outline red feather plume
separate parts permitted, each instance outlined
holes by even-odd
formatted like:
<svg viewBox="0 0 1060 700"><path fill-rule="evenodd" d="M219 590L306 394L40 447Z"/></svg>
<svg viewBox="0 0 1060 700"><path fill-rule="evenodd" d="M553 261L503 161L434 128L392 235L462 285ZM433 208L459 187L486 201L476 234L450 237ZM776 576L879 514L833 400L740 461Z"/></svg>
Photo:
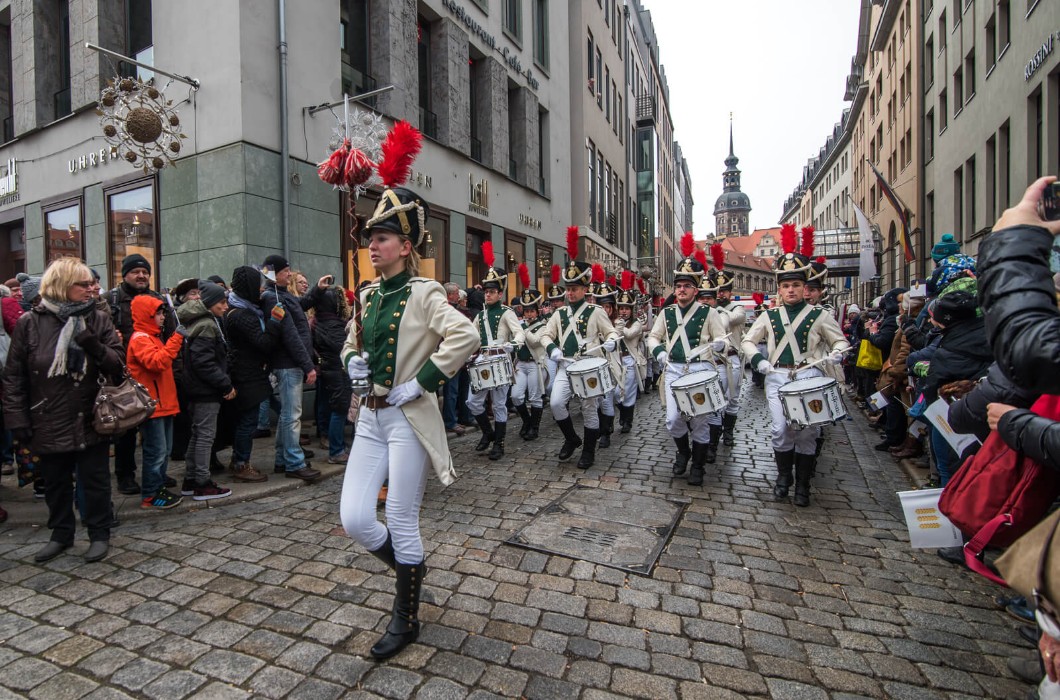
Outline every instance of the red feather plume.
<svg viewBox="0 0 1060 700"><path fill-rule="evenodd" d="M634 274L631 270L623 270L622 273L621 284L621 288L626 291L631 290L633 286Z"/></svg>
<svg viewBox="0 0 1060 700"><path fill-rule="evenodd" d="M558 264L553 264L551 270L551 285L558 285L561 277L561 266Z"/></svg>
<svg viewBox="0 0 1060 700"><path fill-rule="evenodd" d="M610 275L607 279L608 286L613 289L617 287L617 280L615 275Z"/></svg>
<svg viewBox="0 0 1060 700"><path fill-rule="evenodd" d="M801 249L800 251L802 255L808 258L812 258L813 256L815 244L814 237L814 228L811 226L806 226L801 229L802 237Z"/></svg>
<svg viewBox="0 0 1060 700"><path fill-rule="evenodd" d="M708 267L708 263L705 251L697 248L694 252L694 257L703 267L705 271Z"/></svg>
<svg viewBox="0 0 1060 700"><path fill-rule="evenodd" d="M485 241L482 245L482 249L483 259L486 264L491 267L494 265L495 257L493 246L491 241Z"/></svg>
<svg viewBox="0 0 1060 700"><path fill-rule="evenodd" d="M719 271L724 269L725 263L725 253L723 247L720 243L716 243L711 246L711 254L714 268Z"/></svg>
<svg viewBox="0 0 1060 700"><path fill-rule="evenodd" d="M592 283L597 284L601 283L605 281L606 273L603 265L599 263L592 264L592 275L591 279Z"/></svg>
<svg viewBox="0 0 1060 700"><path fill-rule="evenodd" d="M826 260L825 256L818 256L814 261L820 264L825 264Z"/></svg>
<svg viewBox="0 0 1060 700"><path fill-rule="evenodd" d="M566 238L567 244L567 251L568 255L571 260L576 260L579 252L579 228L576 226L569 226L567 229L567 234Z"/></svg>
<svg viewBox="0 0 1060 700"><path fill-rule="evenodd" d="M795 251L797 243L797 233L794 224L788 223L781 226L781 246L783 253L791 253Z"/></svg>
<svg viewBox="0 0 1060 700"><path fill-rule="evenodd" d="M381 159L377 167L380 178L387 187L396 187L406 182L411 172L411 166L422 147L422 136L418 130L406 121L398 121L387 135L381 146Z"/></svg>
<svg viewBox="0 0 1060 700"><path fill-rule="evenodd" d="M520 263L517 269L520 282L523 288L525 289L530 287L530 277L529 270L525 262L524 263Z"/></svg>
<svg viewBox="0 0 1060 700"><path fill-rule="evenodd" d="M684 258L690 257L695 249L695 244L694 237L691 231L689 231L684 233L681 239L680 244L681 253Z"/></svg>
<svg viewBox="0 0 1060 700"><path fill-rule="evenodd" d="M759 292L754 292L752 296L756 306L761 306L765 300L763 294Z"/></svg>
<svg viewBox="0 0 1060 700"><path fill-rule="evenodd" d="M638 289L642 294L646 294L646 285L643 279L638 277L636 280Z"/></svg>

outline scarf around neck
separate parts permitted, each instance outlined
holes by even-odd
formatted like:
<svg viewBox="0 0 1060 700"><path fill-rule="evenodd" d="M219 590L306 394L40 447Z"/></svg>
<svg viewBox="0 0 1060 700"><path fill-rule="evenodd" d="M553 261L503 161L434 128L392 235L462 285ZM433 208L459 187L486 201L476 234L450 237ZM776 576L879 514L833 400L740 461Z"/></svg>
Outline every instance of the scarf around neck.
<svg viewBox="0 0 1060 700"><path fill-rule="evenodd" d="M264 329L264 313L260 307L256 304L248 301L239 296L235 291L230 291L228 299L229 305L236 308L252 310L258 318L263 331Z"/></svg>
<svg viewBox="0 0 1060 700"><path fill-rule="evenodd" d="M57 340L53 361L47 373L48 378L65 374L78 381L86 375L87 359L83 349L74 338L88 327L84 318L96 310L96 300L91 298L79 303L65 302L58 303L41 297L40 306L57 317L63 325Z"/></svg>

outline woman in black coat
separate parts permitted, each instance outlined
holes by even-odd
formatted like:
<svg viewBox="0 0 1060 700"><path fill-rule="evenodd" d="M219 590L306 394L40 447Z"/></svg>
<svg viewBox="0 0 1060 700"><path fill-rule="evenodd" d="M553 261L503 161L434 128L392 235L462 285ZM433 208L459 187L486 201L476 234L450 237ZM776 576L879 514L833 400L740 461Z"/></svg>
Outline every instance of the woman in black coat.
<svg viewBox="0 0 1060 700"><path fill-rule="evenodd" d="M316 307L316 321L313 333L314 348L320 359L320 384L318 388L326 397L331 417L327 429L329 452L328 462L334 464L346 464L348 456L345 439L345 430L352 394L352 386L340 358L341 349L346 340L350 310L343 287L331 286L321 295Z"/></svg>
<svg viewBox="0 0 1060 700"><path fill-rule="evenodd" d="M271 369L269 359L281 337L281 326L285 313L283 305L277 305L267 319L260 307L261 273L253 267L243 266L233 271L230 293L228 299L229 309L225 316L225 333L229 342L228 372L237 394L233 402L237 418L233 442L232 470L235 479L248 482L265 481L268 477L251 465L252 434L256 426L259 406L273 391L269 376Z"/></svg>

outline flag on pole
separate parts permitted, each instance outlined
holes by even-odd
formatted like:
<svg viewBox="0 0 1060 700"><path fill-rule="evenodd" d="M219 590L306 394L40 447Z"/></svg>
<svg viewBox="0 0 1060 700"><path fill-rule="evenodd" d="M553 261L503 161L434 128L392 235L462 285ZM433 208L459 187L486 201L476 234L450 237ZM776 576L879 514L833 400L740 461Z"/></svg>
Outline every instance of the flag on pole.
<svg viewBox="0 0 1060 700"><path fill-rule="evenodd" d="M872 230L866 215L856 204L851 201L855 214L859 231L860 246L859 277L862 283L867 282L877 274L875 260L875 250Z"/></svg>
<svg viewBox="0 0 1060 700"><path fill-rule="evenodd" d="M866 158L876 177L882 194L898 212L900 222L899 239L903 250L905 262L909 263L915 261L915 254L912 247L909 235L909 220L911 212L897 195L878 169Z"/></svg>

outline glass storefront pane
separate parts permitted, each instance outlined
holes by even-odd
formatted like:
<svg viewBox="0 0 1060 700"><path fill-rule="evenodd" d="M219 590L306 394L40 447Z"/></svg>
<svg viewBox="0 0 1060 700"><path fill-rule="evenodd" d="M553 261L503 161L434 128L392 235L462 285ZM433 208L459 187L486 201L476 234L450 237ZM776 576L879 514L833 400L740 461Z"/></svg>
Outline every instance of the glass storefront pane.
<svg viewBox="0 0 1060 700"><path fill-rule="evenodd" d="M122 260L128 255L139 253L151 263L153 273L157 279L158 263L156 226L154 207L153 182L138 188L117 193L108 196L109 279L110 287L115 287L122 281L121 270Z"/></svg>
<svg viewBox="0 0 1060 700"><path fill-rule="evenodd" d="M83 237L81 227L80 203L45 212L45 241L46 249L45 254L46 264L58 259L65 257L83 258Z"/></svg>

